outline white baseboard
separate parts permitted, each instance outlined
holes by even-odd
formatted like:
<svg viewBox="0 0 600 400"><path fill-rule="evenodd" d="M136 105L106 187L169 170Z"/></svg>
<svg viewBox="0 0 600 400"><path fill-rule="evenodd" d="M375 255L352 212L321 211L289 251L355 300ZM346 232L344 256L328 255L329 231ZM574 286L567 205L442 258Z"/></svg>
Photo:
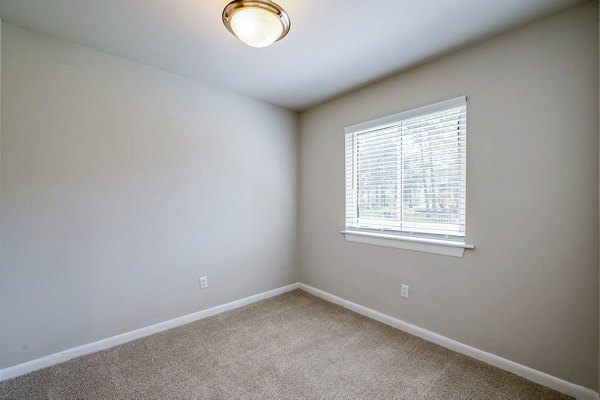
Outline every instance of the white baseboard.
<svg viewBox="0 0 600 400"><path fill-rule="evenodd" d="M70 359L109 348L147 336L196 321L272 297L281 294L294 290L299 288L299 284L295 283L286 286L268 291L197 312L124 333L94 342L69 349L20 364L0 370L0 381L15 377L47 367L70 360Z"/></svg>
<svg viewBox="0 0 600 400"><path fill-rule="evenodd" d="M545 373L472 347L427 330L398 319L341 298L329 293L302 283L295 283L204 310L155 324L98 341L73 348L0 370L0 381L15 377L47 367L67 361L73 358L110 348L134 340L209 317L300 288L305 291L323 299L342 306L356 312L429 341L523 377L529 380L573 397L579 400L600 400L598 393L592 390L563 380Z"/></svg>
<svg viewBox="0 0 600 400"><path fill-rule="evenodd" d="M305 284L299 283L300 289L328 301L339 305L373 319L447 348L520 376L529 380L580 400L600 400L599 394L591 389L571 383L548 374L500 357L464 344L406 322L341 298L329 293Z"/></svg>

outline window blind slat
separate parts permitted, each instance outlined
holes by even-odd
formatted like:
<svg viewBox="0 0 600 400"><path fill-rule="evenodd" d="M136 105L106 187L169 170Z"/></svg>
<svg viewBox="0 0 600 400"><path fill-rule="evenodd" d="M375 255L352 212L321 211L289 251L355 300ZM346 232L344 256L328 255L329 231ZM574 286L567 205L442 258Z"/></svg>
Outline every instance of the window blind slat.
<svg viewBox="0 0 600 400"><path fill-rule="evenodd" d="M389 116L371 123L358 124L355 129L346 128L345 148L346 166L346 228L382 229L394 231L458 237L464 237L465 227L466 159L466 102L458 98L424 108L421 114L414 110L400 115L410 117L395 119Z"/></svg>

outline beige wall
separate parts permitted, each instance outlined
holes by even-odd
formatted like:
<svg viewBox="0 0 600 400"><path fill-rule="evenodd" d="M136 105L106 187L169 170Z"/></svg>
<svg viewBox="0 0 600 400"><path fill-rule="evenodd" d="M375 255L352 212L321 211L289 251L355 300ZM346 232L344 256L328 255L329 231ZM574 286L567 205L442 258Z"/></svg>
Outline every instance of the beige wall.
<svg viewBox="0 0 600 400"><path fill-rule="evenodd" d="M1 191L0 212L2 231L0 247L0 369L45 355L296 282L295 258L297 214L297 114L274 106L58 40L34 34L5 23L2 34L2 84ZM201 291L197 280L202 274L209 277L209 288Z"/></svg>
<svg viewBox="0 0 600 400"><path fill-rule="evenodd" d="M300 281L472 346L590 388L596 388L598 347L598 46L597 2L588 2L344 96L301 114L300 233ZM468 95L467 241L478 245L475 251L467 251L463 259L348 242L339 232L344 226L344 126L461 95ZM410 284L410 299L400 298L400 283Z"/></svg>

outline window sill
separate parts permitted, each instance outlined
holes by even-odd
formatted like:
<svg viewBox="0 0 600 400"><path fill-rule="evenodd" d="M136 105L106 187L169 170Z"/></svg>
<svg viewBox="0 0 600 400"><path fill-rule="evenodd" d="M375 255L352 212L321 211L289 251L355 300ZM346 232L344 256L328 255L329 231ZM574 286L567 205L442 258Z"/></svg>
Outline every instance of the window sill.
<svg viewBox="0 0 600 400"><path fill-rule="evenodd" d="M401 236L368 232L352 231L341 231L340 233L344 234L347 241L357 242L381 246L398 248L402 249L458 257L462 257L465 249L475 249L474 245L469 244L462 242L406 236Z"/></svg>

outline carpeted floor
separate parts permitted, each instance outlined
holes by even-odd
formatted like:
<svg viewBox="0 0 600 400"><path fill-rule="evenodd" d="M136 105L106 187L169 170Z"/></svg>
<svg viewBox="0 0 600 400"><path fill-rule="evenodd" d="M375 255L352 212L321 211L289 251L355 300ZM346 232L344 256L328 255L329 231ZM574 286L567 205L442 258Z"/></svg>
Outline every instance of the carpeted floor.
<svg viewBox="0 0 600 400"><path fill-rule="evenodd" d="M564 399L568 397L509 373L446 349L319 299L299 290L100 352L0 383L0 398L212 398L227 399L250 398L331 398L464 399Z"/></svg>

